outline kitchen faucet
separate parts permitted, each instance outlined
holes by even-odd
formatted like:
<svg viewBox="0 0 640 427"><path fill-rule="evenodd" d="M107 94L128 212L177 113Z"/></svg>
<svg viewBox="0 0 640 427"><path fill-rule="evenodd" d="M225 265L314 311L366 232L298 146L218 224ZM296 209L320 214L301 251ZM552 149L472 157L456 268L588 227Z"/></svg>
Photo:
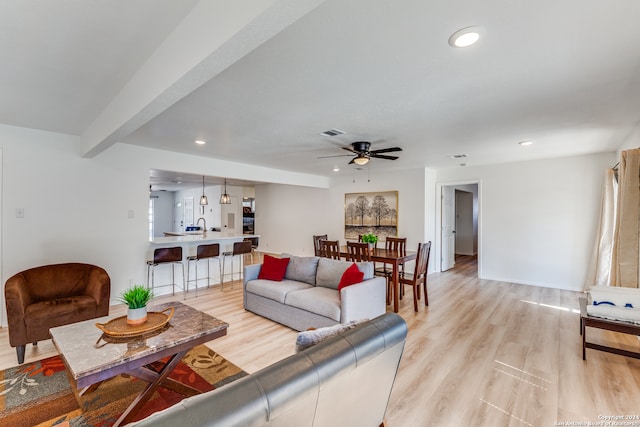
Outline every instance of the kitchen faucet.
<svg viewBox="0 0 640 427"><path fill-rule="evenodd" d="M206 219L203 217L199 217L196 223L197 226L200 222L201 219L203 222L203 229L205 233L207 230L206 223Z"/></svg>

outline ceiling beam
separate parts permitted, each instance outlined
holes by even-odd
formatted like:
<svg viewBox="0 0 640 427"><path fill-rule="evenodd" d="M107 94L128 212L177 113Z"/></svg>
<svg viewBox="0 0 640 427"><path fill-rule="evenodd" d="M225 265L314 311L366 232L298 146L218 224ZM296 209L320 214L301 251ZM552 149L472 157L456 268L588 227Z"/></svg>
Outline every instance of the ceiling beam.
<svg viewBox="0 0 640 427"><path fill-rule="evenodd" d="M321 4L325 0L250 0L238 1L216 0L201 0L150 57L86 130L82 133L82 156L89 158L97 155L151 120L196 89L223 71L260 45Z"/></svg>

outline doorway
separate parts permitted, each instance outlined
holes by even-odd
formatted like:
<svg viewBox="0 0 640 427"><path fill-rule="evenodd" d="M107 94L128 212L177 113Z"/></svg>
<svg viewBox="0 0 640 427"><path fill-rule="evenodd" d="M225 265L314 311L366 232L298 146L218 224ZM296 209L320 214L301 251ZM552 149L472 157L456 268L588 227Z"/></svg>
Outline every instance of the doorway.
<svg viewBox="0 0 640 427"><path fill-rule="evenodd" d="M440 271L446 271L456 268L456 259L478 259L478 270L480 270L479 238L480 234L479 222L480 190L480 183L476 181L456 184L439 184L440 202L439 216L440 234L438 232L440 252Z"/></svg>

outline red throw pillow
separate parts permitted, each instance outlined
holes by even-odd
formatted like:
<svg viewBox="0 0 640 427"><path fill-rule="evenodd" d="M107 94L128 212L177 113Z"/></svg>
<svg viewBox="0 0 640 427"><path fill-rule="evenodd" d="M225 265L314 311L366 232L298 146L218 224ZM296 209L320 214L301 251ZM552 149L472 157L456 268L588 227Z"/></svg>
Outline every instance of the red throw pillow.
<svg viewBox="0 0 640 427"><path fill-rule="evenodd" d="M282 281L284 277L290 258L278 258L270 256L265 254L263 264L259 274L258 279L263 279L275 281Z"/></svg>
<svg viewBox="0 0 640 427"><path fill-rule="evenodd" d="M364 275L364 273L360 271L355 263L354 263L346 269L342 276L338 286L338 291L345 287L356 284L362 282Z"/></svg>

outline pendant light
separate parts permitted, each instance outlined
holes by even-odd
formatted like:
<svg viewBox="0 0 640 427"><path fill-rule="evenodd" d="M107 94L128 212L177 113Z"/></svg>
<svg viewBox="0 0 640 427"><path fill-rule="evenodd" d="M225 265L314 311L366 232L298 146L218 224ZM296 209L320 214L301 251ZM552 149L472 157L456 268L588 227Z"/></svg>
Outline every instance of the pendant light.
<svg viewBox="0 0 640 427"><path fill-rule="evenodd" d="M224 184L224 191L220 198L220 204L231 204L231 198L229 194L227 192L227 184L226 179L225 177Z"/></svg>
<svg viewBox="0 0 640 427"><path fill-rule="evenodd" d="M202 195L200 199L200 205L203 206L208 205L208 200L206 195L205 194L205 178L203 175L202 180Z"/></svg>

